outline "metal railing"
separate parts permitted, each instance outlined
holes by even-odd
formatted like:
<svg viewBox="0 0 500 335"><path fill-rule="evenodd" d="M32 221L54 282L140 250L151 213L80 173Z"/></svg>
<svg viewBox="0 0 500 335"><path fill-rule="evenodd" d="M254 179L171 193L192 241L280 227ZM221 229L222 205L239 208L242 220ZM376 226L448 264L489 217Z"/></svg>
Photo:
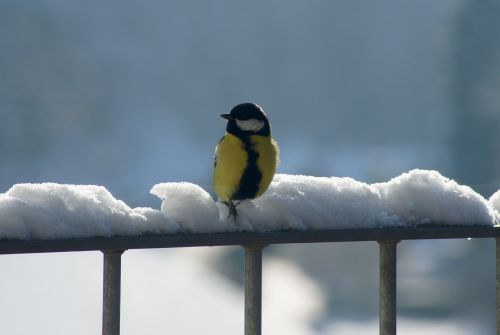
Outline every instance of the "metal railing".
<svg viewBox="0 0 500 335"><path fill-rule="evenodd" d="M129 237L106 237L48 240L0 240L0 254L38 253L101 250L104 256L103 269L103 306L102 335L118 335L120 331L120 304L121 258L123 252L129 249L164 248L207 246L240 245L245 249L245 335L261 335L262 293L262 249L271 244L364 241L378 241L380 249L379 323L381 335L396 335L396 284L397 246L401 240L469 238L496 238L496 321L497 335L500 335L500 227L482 226L455 226L429 225L416 227L326 230L292 231L257 233L180 234L168 235L152 235Z"/></svg>

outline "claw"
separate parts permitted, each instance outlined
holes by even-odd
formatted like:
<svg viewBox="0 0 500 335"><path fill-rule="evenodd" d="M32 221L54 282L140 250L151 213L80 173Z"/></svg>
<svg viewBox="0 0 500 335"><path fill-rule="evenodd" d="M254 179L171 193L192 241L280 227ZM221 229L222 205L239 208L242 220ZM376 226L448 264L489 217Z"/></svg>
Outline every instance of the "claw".
<svg viewBox="0 0 500 335"><path fill-rule="evenodd" d="M229 213L228 218L234 217L232 218L236 219L237 215L237 212L236 207L241 203L239 202L234 202L230 200L231 201L223 202L228 208L229 209Z"/></svg>

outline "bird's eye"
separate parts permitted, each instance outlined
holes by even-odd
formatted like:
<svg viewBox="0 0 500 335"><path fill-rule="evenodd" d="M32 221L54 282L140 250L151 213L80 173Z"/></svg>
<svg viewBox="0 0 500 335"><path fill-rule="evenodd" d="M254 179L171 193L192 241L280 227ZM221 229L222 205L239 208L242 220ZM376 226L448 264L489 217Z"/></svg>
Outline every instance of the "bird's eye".
<svg viewBox="0 0 500 335"><path fill-rule="evenodd" d="M262 129L265 125L263 121L255 119L242 120L236 119L236 123L239 128L244 131L248 131L257 132Z"/></svg>

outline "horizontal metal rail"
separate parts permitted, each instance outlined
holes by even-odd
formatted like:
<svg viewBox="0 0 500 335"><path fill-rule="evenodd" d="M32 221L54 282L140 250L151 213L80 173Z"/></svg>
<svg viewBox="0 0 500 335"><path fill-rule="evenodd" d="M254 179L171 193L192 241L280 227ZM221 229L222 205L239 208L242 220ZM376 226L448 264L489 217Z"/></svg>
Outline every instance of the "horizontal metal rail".
<svg viewBox="0 0 500 335"><path fill-rule="evenodd" d="M395 227L352 229L294 231L285 231L258 233L253 232L190 234L185 233L157 235L148 235L121 237L96 237L48 240L0 240L0 254L63 252L101 250L104 256L103 281L103 312L102 335L120 335L120 280L121 254L128 249L163 248L240 245L245 248L245 335L261 335L262 273L262 249L268 244L337 242L376 241L380 244L380 335L396 335L396 282L397 242L404 240L427 239L480 238L495 238L497 243L496 253L497 309L497 335L500 335L500 227L477 225L466 226L426 225L415 227Z"/></svg>
<svg viewBox="0 0 500 335"><path fill-rule="evenodd" d="M156 248L165 248L240 245L261 245L295 243L346 242L363 241L380 241L391 240L396 241L422 239L486 238L500 237L500 227L486 226L463 226L427 225L415 227L365 228L359 229L314 230L300 231L283 231L259 233L254 232L218 233L190 234L186 233L155 235L99 237L44 240L0 240L0 254L39 253L102 250L100 251Z"/></svg>

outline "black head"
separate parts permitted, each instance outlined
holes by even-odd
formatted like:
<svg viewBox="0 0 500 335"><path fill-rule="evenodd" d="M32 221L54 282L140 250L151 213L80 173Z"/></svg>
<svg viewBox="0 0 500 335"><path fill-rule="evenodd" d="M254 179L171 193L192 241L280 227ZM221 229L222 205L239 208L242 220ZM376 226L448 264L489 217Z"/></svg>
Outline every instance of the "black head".
<svg viewBox="0 0 500 335"><path fill-rule="evenodd" d="M271 133L269 122L267 117L261 107L253 103L243 103L234 107L229 114L223 114L220 116L228 120L226 131L235 135L240 136L258 135L269 136Z"/></svg>

